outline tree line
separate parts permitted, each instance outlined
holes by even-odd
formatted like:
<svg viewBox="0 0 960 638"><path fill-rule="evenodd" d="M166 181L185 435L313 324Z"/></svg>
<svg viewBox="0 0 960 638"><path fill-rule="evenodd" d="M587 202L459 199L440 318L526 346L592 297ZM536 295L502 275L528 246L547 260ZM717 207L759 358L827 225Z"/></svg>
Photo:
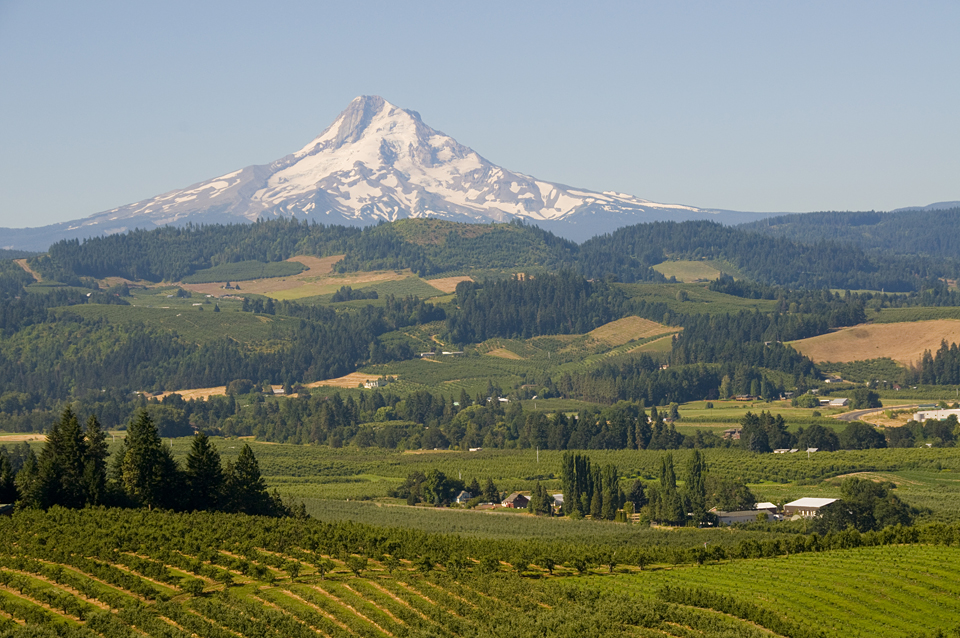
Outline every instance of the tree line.
<svg viewBox="0 0 960 638"><path fill-rule="evenodd" d="M7 503L16 503L19 508L47 509L54 506L73 508L96 506L144 507L188 511L221 511L265 515L289 515L290 511L276 494L268 494L256 459L249 445L244 445L235 463L222 464L220 455L204 433L198 431L182 467L163 443L148 413L142 412L131 421L119 449L110 457L105 433L96 417L91 416L83 427L75 413L68 407L51 429L39 454L28 447L22 457L17 459L16 472L7 451L0 451L0 492Z"/></svg>

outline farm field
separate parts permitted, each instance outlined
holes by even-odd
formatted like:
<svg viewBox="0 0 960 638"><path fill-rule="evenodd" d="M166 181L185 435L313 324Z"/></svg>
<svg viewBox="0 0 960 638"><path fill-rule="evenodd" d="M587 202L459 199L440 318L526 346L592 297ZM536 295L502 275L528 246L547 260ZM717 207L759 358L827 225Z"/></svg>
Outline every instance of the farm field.
<svg viewBox="0 0 960 638"><path fill-rule="evenodd" d="M907 307L903 308L882 308L871 321L875 323L893 323L949 319L954 320L960 320L960 308L956 307Z"/></svg>
<svg viewBox="0 0 960 638"><path fill-rule="evenodd" d="M621 319L608 323L589 332L586 336L611 346L619 346L635 340L656 336L661 336L666 333L675 332L676 329L642 318L633 316Z"/></svg>
<svg viewBox="0 0 960 638"><path fill-rule="evenodd" d="M603 589L653 596L664 587L676 587L688 590L701 589L755 605L814 632L820 630L831 636L854 637L901 637L917 632L947 631L960 624L960 606L955 605L960 579L960 548L910 545L860 548L676 568L647 570L606 579L593 577L582 580L583 584L595 585Z"/></svg>
<svg viewBox="0 0 960 638"><path fill-rule="evenodd" d="M618 636L636 621L608 622L617 609L652 607L650 602L611 596L589 602L566 600L562 589L505 573L504 566L495 561L488 568L492 576L474 577L464 572L474 561L443 565L448 559L407 552L397 555L400 544L393 540L388 556L376 551L361 552L356 540L337 541L338 530L317 523L273 522L242 516L176 515L113 510L92 515L88 512L19 515L0 524L12 545L0 550L0 630L14 630L24 625L42 625L55 633L28 635L208 637L265 636L283 638L314 636L461 636L504 627L514 636L532 635L535 627L584 622L596 636ZM667 625L681 610L640 614L638 609L627 616L643 619L645 626ZM314 540L281 541L298 528ZM174 550L162 539L174 536L183 540ZM709 627L708 615L698 621Z"/></svg>
<svg viewBox="0 0 960 638"><path fill-rule="evenodd" d="M443 508L413 507L398 503L381 503L357 501L306 499L305 504L310 515L322 521L353 521L366 524L417 529L428 532L439 532L479 538L492 538L512 540L536 539L569 543L607 546L644 545L664 547L701 545L705 542L729 547L749 539L760 540L766 537L765 532L760 532L729 528L723 530L686 528L662 529L638 525L628 525L603 521L575 520L563 517L546 518L505 510L467 510Z"/></svg>
<svg viewBox="0 0 960 638"><path fill-rule="evenodd" d="M306 265L296 260L286 260L288 261L268 263L256 261L249 261L233 262L198 271L182 280L184 284L199 284L221 282L244 281L282 277L292 277L308 269Z"/></svg>
<svg viewBox="0 0 960 638"><path fill-rule="evenodd" d="M304 384L306 388L330 387L344 389L354 389L365 382L375 380L380 377L374 375L356 372L338 378L330 379ZM157 396L163 397L178 393L184 400L199 399L205 400L211 396L226 396L226 386L215 386L217 387L186 389L181 390L166 391ZM282 389L282 385L271 386L277 390Z"/></svg>
<svg viewBox="0 0 960 638"><path fill-rule="evenodd" d="M501 491L531 490L539 480L549 491L560 491L561 451L524 449L506 450L404 452L374 448L310 446L249 441L269 487L314 507L337 508L365 507L371 503L355 504L354 500L398 504L386 494L411 473L436 471L468 481L492 479ZM758 499L785 502L804 496L837 497L841 476L868 471L870 476L897 484L897 494L908 504L931 510L922 518L948 522L960 519L960 448L910 448L838 451L807 454L758 455L735 448L704 449L709 472L746 481ZM617 465L625 490L634 478L653 481L665 451L591 450L586 452L594 463ZM225 461L234 460L243 444L236 439L212 438ZM673 450L673 455L679 481L683 483L692 450ZM175 456L183 460L189 449L191 438L171 439ZM390 509L397 517L408 516L402 510L421 512L422 507ZM350 499L350 504L320 503ZM458 522L442 513L439 520ZM486 514L458 511L469 516Z"/></svg>
<svg viewBox="0 0 960 638"><path fill-rule="evenodd" d="M652 267L667 278L674 277L679 281L686 283L716 280L721 274L740 275L731 264L716 260L694 261L677 260L679 261L666 261Z"/></svg>
<svg viewBox="0 0 960 638"><path fill-rule="evenodd" d="M767 402L762 400L745 402L729 400L715 400L710 402L714 407L706 408L707 401L697 401L684 404L678 408L682 419L677 422L677 426L695 424L736 424L748 412L757 413L764 411L782 415L787 423L788 429L794 430L800 425L806 425L813 421L828 427L842 427L846 425L828 417L847 412L848 408L830 408L823 406L813 409L792 407L789 400ZM819 419L811 415L814 410L819 411L824 417Z"/></svg>
<svg viewBox="0 0 960 638"><path fill-rule="evenodd" d="M625 284L619 283L614 285L623 290L626 295L633 299L641 299L651 303L664 303L671 311L698 314L723 314L756 309L766 313L772 310L776 307L776 300L759 300L747 299L708 290L704 284L655 284L643 283ZM686 293L687 301L680 301L677 297L680 292Z"/></svg>
<svg viewBox="0 0 960 638"><path fill-rule="evenodd" d="M920 359L925 350L937 351L943 339L949 343L960 341L960 320L948 319L939 319L906 323L863 324L838 330L828 334L796 341L789 343L798 351L816 361L848 362L888 357L904 365L915 363Z"/></svg>
<svg viewBox="0 0 960 638"><path fill-rule="evenodd" d="M54 312L75 314L88 319L104 319L112 323L142 324L159 330L176 332L182 339L196 343L202 343L227 337L241 343L248 344L264 343L278 339L277 330L286 323L297 320L280 316L268 316L239 312L239 303L233 304L218 300L222 311L213 313L213 304L193 306L200 299L170 299L153 295L146 302L143 297L135 297L129 306L90 304L71 306Z"/></svg>
<svg viewBox="0 0 960 638"><path fill-rule="evenodd" d="M0 631L41 624L69 636L271 636L493 636L560 635L572 626L590 636L788 636L801 635L897 637L952 629L960 620L955 594L960 586L960 548L945 545L897 544L783 554L772 558L748 558L750 547L759 548L763 533L738 530L655 529L476 512L459 536L429 535L408 519L406 529L382 527L396 522L386 507L356 503L375 512L380 527L349 521L327 508L325 521L265 518L209 513L178 514L129 510L60 510L18 513L0 520L0 531L9 542L0 549ZM652 556L641 571L625 553L617 565L617 547L640 545ZM734 558L669 561L663 558L688 556L702 543ZM503 528L527 537L492 537L488 521L505 521ZM550 535L550 526L582 529L585 537ZM464 519L455 512L432 511L425 516Z"/></svg>
<svg viewBox="0 0 960 638"><path fill-rule="evenodd" d="M458 284L464 281L475 281L469 276L464 276L455 276L434 278L425 280L429 285L447 294L454 293Z"/></svg>
<svg viewBox="0 0 960 638"><path fill-rule="evenodd" d="M408 270L389 270L368 272L338 273L333 272L333 266L343 255L320 258L307 256L292 257L286 262L294 262L307 268L300 273L281 276L243 280L239 288L240 295L257 294L271 297L278 300L302 300L308 302L329 302L329 296L345 285L356 289L372 289L383 295L391 294L398 296L416 295L422 298L433 297L446 293L465 277L455 277L439 280L437 287L420 278ZM221 296L225 294L223 286L226 282L235 280L226 277L218 282L188 283L186 279L181 285L185 289L195 293ZM217 273L216 269L211 269L200 276L207 280Z"/></svg>

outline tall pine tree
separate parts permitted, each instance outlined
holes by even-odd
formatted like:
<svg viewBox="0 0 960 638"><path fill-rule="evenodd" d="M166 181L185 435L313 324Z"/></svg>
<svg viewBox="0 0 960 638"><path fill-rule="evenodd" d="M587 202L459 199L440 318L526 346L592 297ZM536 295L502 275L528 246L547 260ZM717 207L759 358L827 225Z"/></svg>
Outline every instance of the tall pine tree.
<svg viewBox="0 0 960 638"><path fill-rule="evenodd" d="M170 450L163 445L155 425L146 411L141 411L128 427L123 457L120 463L120 478L123 491L130 500L137 504L149 507L175 508L179 501L178 469Z"/></svg>
<svg viewBox="0 0 960 638"><path fill-rule="evenodd" d="M45 445L38 458L36 480L33 484L31 494L26 498L30 503L45 509L53 505L58 505L71 508L81 508L87 504L84 475L87 448L84 434L77 417L69 407L64 410L60 420L51 427Z"/></svg>
<svg viewBox="0 0 960 638"><path fill-rule="evenodd" d="M187 502L185 507L189 510L201 510L218 509L223 499L224 487L224 476L222 468L220 455L203 432L198 432L195 436L189 453L186 459L185 477Z"/></svg>
<svg viewBox="0 0 960 638"><path fill-rule="evenodd" d="M256 457L248 444L244 444L239 454L235 464L228 464L226 481L227 507L228 511L238 512L257 515L273 515L275 511L275 502L267 492L265 482L261 475Z"/></svg>

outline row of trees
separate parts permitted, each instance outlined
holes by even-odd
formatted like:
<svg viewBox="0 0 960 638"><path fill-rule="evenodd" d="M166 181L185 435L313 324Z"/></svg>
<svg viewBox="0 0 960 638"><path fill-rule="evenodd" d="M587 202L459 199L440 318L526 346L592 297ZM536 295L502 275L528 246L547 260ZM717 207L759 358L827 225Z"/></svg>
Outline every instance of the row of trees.
<svg viewBox="0 0 960 638"><path fill-rule="evenodd" d="M742 481L718 476L708 472L705 456L700 450L695 450L688 467L685 484L679 489L672 453L661 456L657 481L648 483L634 481L626 494L620 487L619 473L615 465L592 465L588 455L568 451L562 458L560 474L564 497L563 512L568 516L578 518L589 515L594 520L624 520L636 511L649 520L668 525L683 525L688 522L697 526L715 523L717 518L708 511L714 507L725 511L751 509L757 500Z"/></svg>
<svg viewBox="0 0 960 638"><path fill-rule="evenodd" d="M762 411L759 415L748 412L740 420L741 429L740 440L742 446L751 451L762 453L769 453L776 449L797 449L816 448L825 451L835 451L841 449L859 450L864 449L883 448L888 446L885 435L870 425L859 421L852 421L838 433L831 429L818 424L800 428L794 433L787 430L785 421L781 415L773 416L770 412ZM899 439L900 433L892 431L900 428L890 428L887 435Z"/></svg>
<svg viewBox="0 0 960 638"><path fill-rule="evenodd" d="M616 466L611 464L603 466L591 464L589 457L583 454L569 452L563 455L560 472L562 488L564 496L563 510L566 515L575 518L581 518L588 515L595 519L613 520L626 501L626 496L620 486L619 472Z"/></svg>
<svg viewBox="0 0 960 638"><path fill-rule="evenodd" d="M204 433L198 431L182 467L163 443L149 415L143 412L132 421L118 451L110 459L105 434L96 418L90 416L84 428L69 407L50 431L39 456L28 451L14 477L11 464L5 453L0 462L0 484L7 502L17 502L19 507L46 509L56 505L69 508L103 505L156 508L191 511L210 510L266 515L280 515L290 513L276 494L268 494L255 457L249 445L244 445L235 463L222 464L220 455ZM12 491L6 476L13 477Z"/></svg>

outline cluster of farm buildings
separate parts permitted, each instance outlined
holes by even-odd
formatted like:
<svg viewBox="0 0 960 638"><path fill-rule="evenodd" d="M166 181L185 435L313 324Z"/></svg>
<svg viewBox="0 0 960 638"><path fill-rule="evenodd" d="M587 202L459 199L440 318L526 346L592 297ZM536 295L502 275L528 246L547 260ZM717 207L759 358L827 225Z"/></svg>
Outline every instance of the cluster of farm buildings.
<svg viewBox="0 0 960 638"><path fill-rule="evenodd" d="M755 522L762 516L774 520L797 520L805 518L817 518L823 508L839 500L832 498L805 497L783 505L782 513L776 504L768 502L757 503L752 510L732 511L725 511L714 508L709 511L717 517L720 525ZM518 491L510 493L501 503L480 503L476 509L495 509L499 508L526 509L530 501L527 495ZM464 490L455 499L456 504L465 504L474 497L471 493ZM552 494L554 509L561 509L563 504L563 493Z"/></svg>
<svg viewBox="0 0 960 638"><path fill-rule="evenodd" d="M756 522L759 515L776 520L796 520L804 518L815 518L819 516L822 509L839 500L832 498L826 498L804 497L784 505L781 513L776 504L768 502L757 503L753 510L731 511L724 511L714 508L710 510L717 518L721 525L729 525L740 523Z"/></svg>

